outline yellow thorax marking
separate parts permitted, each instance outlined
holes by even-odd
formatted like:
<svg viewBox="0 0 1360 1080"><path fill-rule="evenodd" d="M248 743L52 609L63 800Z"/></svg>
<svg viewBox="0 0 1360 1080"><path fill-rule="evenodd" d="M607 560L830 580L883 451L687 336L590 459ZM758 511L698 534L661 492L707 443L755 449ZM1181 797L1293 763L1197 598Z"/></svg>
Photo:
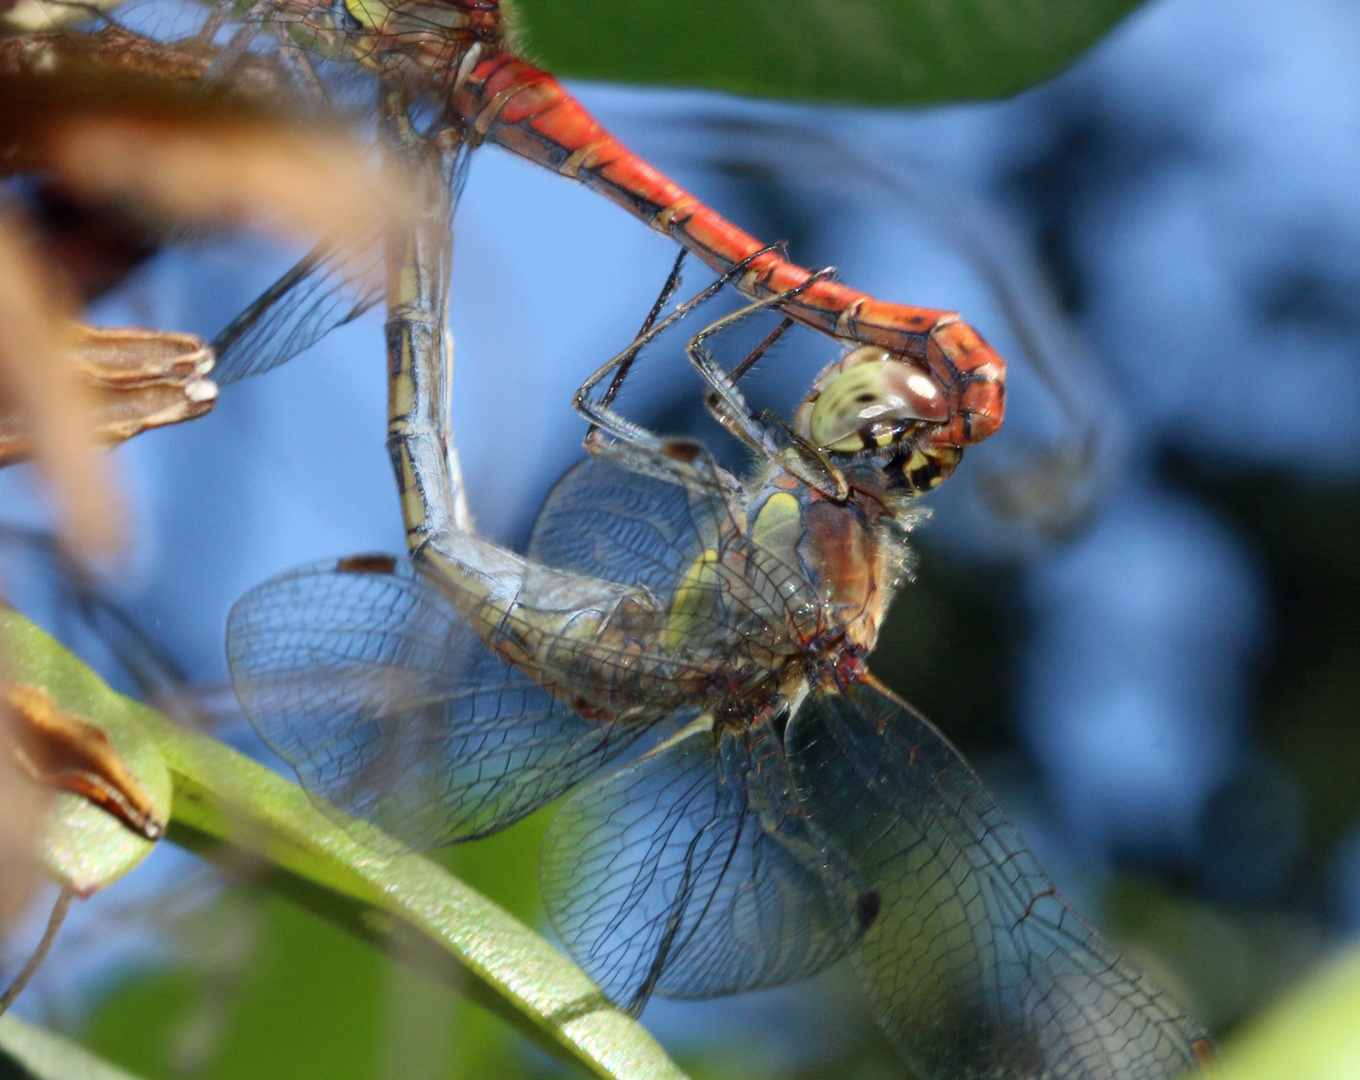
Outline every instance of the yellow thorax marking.
<svg viewBox="0 0 1360 1080"><path fill-rule="evenodd" d="M802 508L794 496L786 492L777 492L769 497L758 512L751 533L751 539L756 548L769 554L790 568L795 567L797 562L797 547L803 536Z"/></svg>
<svg viewBox="0 0 1360 1080"><path fill-rule="evenodd" d="M348 11L361 25L374 30L380 30L390 10L388 5L377 0L346 0L345 6Z"/></svg>
<svg viewBox="0 0 1360 1080"><path fill-rule="evenodd" d="M705 622L711 624L717 614L716 607L720 585L719 554L715 548L708 548L696 558L682 580L670 605L665 635L667 649L677 652L685 642L695 636Z"/></svg>
<svg viewBox="0 0 1360 1080"><path fill-rule="evenodd" d="M786 492L778 492L768 498L758 513L752 529L752 540L757 546L772 550L780 550L797 544L802 532L801 506L795 496Z"/></svg>
<svg viewBox="0 0 1360 1080"><path fill-rule="evenodd" d="M646 753L643 757L651 757L659 754L687 739L706 732L712 732L714 725L714 718L712 712L707 712L700 715L677 732Z"/></svg>

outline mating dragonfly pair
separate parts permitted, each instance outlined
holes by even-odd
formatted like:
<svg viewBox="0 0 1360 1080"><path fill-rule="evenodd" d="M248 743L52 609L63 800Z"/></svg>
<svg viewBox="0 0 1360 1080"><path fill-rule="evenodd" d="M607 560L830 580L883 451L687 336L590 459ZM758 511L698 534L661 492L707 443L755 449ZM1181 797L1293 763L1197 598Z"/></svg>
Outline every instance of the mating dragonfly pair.
<svg viewBox="0 0 1360 1080"><path fill-rule="evenodd" d="M695 335L687 352L708 383L708 409L755 457L748 477L730 475L697 443L662 438L619 416L611 403L637 352L703 297L656 321L578 393L592 456L558 483L540 514L526 557L485 542L461 525L448 446L437 265L405 295L389 297L390 439L412 557L359 556L301 569L253 589L233 610L227 640L237 694L258 730L315 794L423 848L486 835L567 794L548 832L542 863L543 900L560 938L615 1002L636 1011L653 994L700 998L791 981L849 955L883 1026L913 1068L929 1080L1168 1080L1210 1055L1202 1029L1067 907L974 773L938 731L873 678L865 665L891 598L906 576L916 498L948 477L966 447L992 434L1002 421L1004 364L953 314L884 303L795 266L719 217L619 145L554 80L507 53L494 0L261 0L250 12L325 55L348 54L415 98L435 104L463 147L488 139L591 186L687 247L757 302L738 318L768 307L834 337L838 351L790 422L753 414L736 384L764 346L727 374L705 344L730 318ZM313 260L280 283L221 341L227 373L250 374L285 359L326 327L303 283L325 260Z"/></svg>
<svg viewBox="0 0 1360 1080"><path fill-rule="evenodd" d="M419 847L436 846L493 832L567 793L546 835L540 876L544 906L559 937L613 1001L636 1011L652 993L691 999L786 983L850 956L882 1025L921 1077L1170 1079L1208 1054L1204 1033L1152 981L1121 958L1059 896L979 778L940 733L869 674L866 664L891 597L906 578L917 497L940 481L963 448L947 442L949 391L921 364L872 346L856 346L825 369L789 424L754 413L704 343L727 319L696 334L687 351L707 381L709 412L756 456L745 479L726 473L697 442L663 439L626 421L591 393L671 320L664 320L594 375L577 396L593 453L552 489L523 558L460 530L423 528L442 508L422 507L411 561L367 555L306 567L256 587L233 609L227 642L238 696L257 729L314 793ZM404 495L423 500L440 485L415 454L398 456Z"/></svg>

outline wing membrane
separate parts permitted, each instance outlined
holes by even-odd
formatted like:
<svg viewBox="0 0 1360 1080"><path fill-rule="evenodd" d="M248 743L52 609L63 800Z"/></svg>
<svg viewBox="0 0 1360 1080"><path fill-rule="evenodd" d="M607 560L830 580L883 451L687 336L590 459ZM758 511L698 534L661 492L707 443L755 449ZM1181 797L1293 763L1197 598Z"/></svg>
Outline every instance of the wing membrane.
<svg viewBox="0 0 1360 1080"><path fill-rule="evenodd" d="M668 613L667 644L676 652L691 648L706 657L768 656L769 649L785 649L791 628L815 612L817 593L793 550L779 551L754 546L746 529L732 520L723 498L633 471L611 461L588 459L569 470L553 489L537 519L528 554L534 562L630 586L648 588Z"/></svg>
<svg viewBox="0 0 1360 1080"><path fill-rule="evenodd" d="M898 699L872 685L857 683L846 693L814 692L788 727L787 744L800 799L810 819L854 860L880 893L880 912L854 952L855 963L884 1028L921 1077L955 1080L1169 1080L1195 1065L1194 1044L1205 1035L1165 992L1120 956L1067 906L973 771L935 728Z"/></svg>
<svg viewBox="0 0 1360 1080"><path fill-rule="evenodd" d="M333 330L359 317L383 298L382 286L364 286L361 282L377 280L382 253L375 244L368 272L346 264L334 249L324 244L317 246L273 284L217 336L212 345L218 357L212 377L222 386L272 370L313 346Z"/></svg>
<svg viewBox="0 0 1360 1080"><path fill-rule="evenodd" d="M451 607L438 585L407 563L382 556L323 562L285 574L253 589L234 606L228 624L228 652L234 687L248 718L266 743L295 769L305 789L352 815L368 819L410 846L429 848L494 832L549 802L623 751L643 729L587 720L487 651Z"/></svg>
<svg viewBox="0 0 1360 1080"><path fill-rule="evenodd" d="M222 331L212 343L217 356L213 378L221 386L272 370L310 348L333 330L359 317L384 298L383 274L382 215L378 213L371 231L372 242L365 258L349 257L327 242L318 245L276 281ZM471 147L462 145L448 175L448 211L451 219L466 180Z"/></svg>
<svg viewBox="0 0 1360 1080"><path fill-rule="evenodd" d="M719 540L720 522L709 501L692 495L680 485L633 472L610 462L588 457L569 470L552 489L537 518L528 553L530 560L627 585L645 585L659 596L668 596L698 555Z"/></svg>
<svg viewBox="0 0 1360 1080"><path fill-rule="evenodd" d="M715 736L710 729L695 730L580 790L562 807L546 835L540 871L542 897L553 926L568 948L612 999L637 1011L652 991L671 997L700 998L786 982L814 973L845 952L847 913L833 911L835 893L822 888L816 842L789 799L787 768L772 732L766 728Z"/></svg>

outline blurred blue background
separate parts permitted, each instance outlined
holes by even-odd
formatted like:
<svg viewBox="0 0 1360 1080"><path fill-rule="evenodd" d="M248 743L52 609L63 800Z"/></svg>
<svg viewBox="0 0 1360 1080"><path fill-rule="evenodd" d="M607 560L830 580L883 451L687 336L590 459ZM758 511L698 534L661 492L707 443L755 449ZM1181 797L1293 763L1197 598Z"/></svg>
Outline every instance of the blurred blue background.
<svg viewBox="0 0 1360 1080"><path fill-rule="evenodd" d="M845 282L885 299L960 310L1013 364L1008 424L933 497L920 574L886 633L874 670L923 708L980 766L1059 885L1218 1032L1230 1030L1360 927L1360 729L1355 722L1360 649L1360 8L1341 0L1156 0L1064 75L1011 101L914 112L785 106L690 92L580 85L571 88L628 145L758 237L789 240L797 262L837 265ZM107 578L107 591L199 687L224 687L223 622L233 600L263 578L321 556L402 549L403 537L386 457L381 317L372 313L277 372L229 388L207 419L140 437L117 452L137 528L126 566ZM675 257L672 245L580 187L489 148L477 152L458 216L453 280L454 428L477 525L486 536L521 545L547 488L577 456L584 427L568 404L582 378L629 342ZM700 1075L892 1074L843 972L815 984L706 1005L654 1004L644 1018ZM253 238L168 250L94 310L96 321L215 332L300 254ZM105 1016L146 965L172 963L161 934L130 935L121 951L78 920L25 1004L36 1014L64 1009L72 1027ZM629 414L665 430L686 429L696 415L696 381L675 349L645 361L624 402ZM80 913L94 927L199 874L190 857L168 853ZM787 409L833 353L815 343L766 362L754 382L757 401ZM10 550L4 577L18 607L61 631L64 616L35 560ZM15 470L0 476L5 521L41 522L28 479ZM514 1050L517 1069L551 1068ZM206 885L201 903L228 903Z"/></svg>

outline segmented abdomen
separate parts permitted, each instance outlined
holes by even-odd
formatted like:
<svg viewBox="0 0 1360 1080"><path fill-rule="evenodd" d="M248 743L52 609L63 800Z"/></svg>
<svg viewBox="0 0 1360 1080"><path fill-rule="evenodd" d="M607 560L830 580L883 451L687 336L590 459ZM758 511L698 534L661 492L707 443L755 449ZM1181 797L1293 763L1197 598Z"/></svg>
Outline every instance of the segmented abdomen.
<svg viewBox="0 0 1360 1080"><path fill-rule="evenodd" d="M477 65L451 99L454 108L477 133L503 147L600 192L661 233L675 239L711 267L723 272L766 246L713 211L612 137L553 76L511 57L500 54ZM924 361L949 391L952 418L930 437L939 444L963 447L983 440L999 429L1004 411L1005 364L1001 357L955 313L884 302L834 281L818 279L785 305L786 312L801 322L839 338L880 347ZM750 296L761 298L801 286L811 273L770 251L756 256L737 285Z"/></svg>

